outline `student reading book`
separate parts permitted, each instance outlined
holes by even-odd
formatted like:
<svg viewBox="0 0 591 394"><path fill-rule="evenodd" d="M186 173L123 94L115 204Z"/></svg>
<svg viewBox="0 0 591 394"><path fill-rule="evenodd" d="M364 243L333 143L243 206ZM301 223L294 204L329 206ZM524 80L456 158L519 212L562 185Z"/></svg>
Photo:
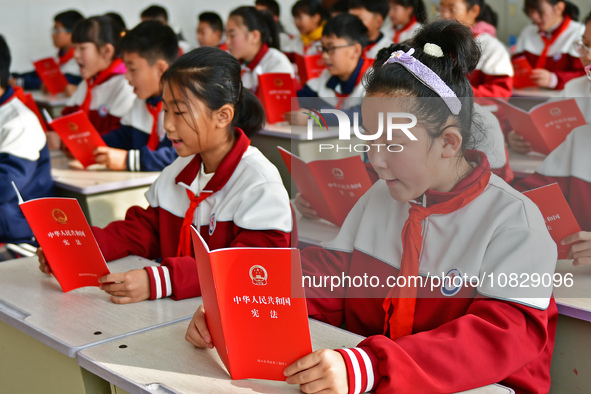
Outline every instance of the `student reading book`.
<svg viewBox="0 0 591 394"><path fill-rule="evenodd" d="M392 42L392 38L381 31L385 19L389 12L389 8L387 0L353 0L349 2L349 13L358 17L367 28L368 42L364 49L363 57L375 59L380 49L385 47L389 47Z"/></svg>
<svg viewBox="0 0 591 394"><path fill-rule="evenodd" d="M58 50L57 62L61 71L65 76L68 82L64 92L67 96L71 96L75 91L82 79L78 65L74 57L74 46L72 40L72 31L76 23L84 18L80 13L74 10L69 10L57 14L54 18L54 25L52 31L52 36L53 44ZM28 90L36 90L42 88L42 82L36 72L32 71L27 73L21 74L13 73L13 84L19 85Z"/></svg>
<svg viewBox="0 0 591 394"><path fill-rule="evenodd" d="M14 181L21 191L24 198L31 199L53 195L53 181L51 175L51 165L45 134L35 114L24 105L15 95L13 87L8 84L11 59L10 51L3 36L0 35L0 183L2 187L0 191L0 243L8 242L17 243L21 242L36 245L33 233L18 205L18 198L10 184Z"/></svg>
<svg viewBox="0 0 591 394"><path fill-rule="evenodd" d="M69 100L62 112L63 116L80 110L86 113L92 123L101 135L119 127L121 117L131 109L135 96L132 88L125 79L125 67L120 57L120 50L119 46L121 35L120 27L109 16L97 16L80 21L75 26L72 32L72 40L76 49L74 56L80 67L80 72L83 79L75 93Z"/></svg>
<svg viewBox="0 0 591 394"><path fill-rule="evenodd" d="M295 36L287 47L281 50L291 56L297 54L304 56L318 54L317 46L320 42L322 34L323 28L326 22L326 14L321 0L297 0L292 7L291 12L294 19L294 23L300 34Z"/></svg>
<svg viewBox="0 0 591 394"><path fill-rule="evenodd" d="M95 152L96 163L105 164L110 170L151 171L160 171L175 160L177 155L170 141L165 135L162 118L162 87L160 81L162 75L178 57L178 44L176 35L171 28L156 21L147 21L141 23L126 34L121 41L121 48L127 71L125 75L137 96L130 111L121 118L121 127L102 136L108 147L99 147Z"/></svg>
<svg viewBox="0 0 591 394"><path fill-rule="evenodd" d="M175 299L195 297L201 294L190 237L190 225L197 227L211 250L229 247L290 247L292 222L288 196L277 170L256 148L249 146L250 142L247 136L261 129L264 123L264 114L259 102L250 91L241 87L239 62L228 53L214 47L202 47L194 50L180 57L162 76L163 94L164 128L179 156L172 164L165 168L146 194L150 206L146 209L135 207L128 209L125 220L113 222L103 229L92 228L107 262L129 255L136 255L151 259L162 259L161 266L134 270L101 278L102 288L111 295L114 303L127 303L170 296ZM47 269L43 256L40 260L42 269Z"/></svg>

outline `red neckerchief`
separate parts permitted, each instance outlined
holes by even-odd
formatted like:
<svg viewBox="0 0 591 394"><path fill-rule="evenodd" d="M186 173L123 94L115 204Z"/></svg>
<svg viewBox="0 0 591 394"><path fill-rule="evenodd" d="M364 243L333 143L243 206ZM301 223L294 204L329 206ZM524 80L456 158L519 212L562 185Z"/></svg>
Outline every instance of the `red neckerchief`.
<svg viewBox="0 0 591 394"><path fill-rule="evenodd" d="M66 63L71 60L74 56L74 54L75 48L73 47L69 49L64 55L60 56L58 62L60 66Z"/></svg>
<svg viewBox="0 0 591 394"><path fill-rule="evenodd" d="M228 49L226 42L225 41L221 43L220 42L217 47L222 50L225 51L229 50Z"/></svg>
<svg viewBox="0 0 591 394"><path fill-rule="evenodd" d="M153 123L151 133L147 144L148 148L152 151L156 150L158 147L160 142L160 138L158 134L158 118L162 108L162 101L159 101L157 105L152 105L147 102L146 103L147 110L149 111L153 119Z"/></svg>
<svg viewBox="0 0 591 394"><path fill-rule="evenodd" d="M199 196L195 196L190 190L186 190L188 197L191 202L189 207L186 212L181 228L180 233L179 245L177 251L177 257L192 255L191 236L190 226L191 226L197 206L207 197L223 188L233 174L251 142L241 129L235 128L236 141L230 152L225 156L213 175ZM197 176L201 166L201 157L197 154L191 161L177 176L175 180L177 184L181 182L188 186L194 181Z"/></svg>
<svg viewBox="0 0 591 394"><path fill-rule="evenodd" d="M355 86L358 86L362 79L366 71L373 65L374 61L374 59L372 59L364 58L363 63L360 70L355 83ZM335 93L338 98L339 98L336 105L335 106L336 109L340 109L344 103L345 99L350 96L348 95L350 94L344 94L338 93L335 89Z"/></svg>
<svg viewBox="0 0 591 394"><path fill-rule="evenodd" d="M86 95L80 109L88 115L89 114L90 106L92 99L92 89L97 86L106 81L112 77L119 74L114 73L113 70L120 66L123 62L119 57L111 63L107 69L101 71L94 77L86 80Z"/></svg>
<svg viewBox="0 0 591 394"><path fill-rule="evenodd" d="M545 32L540 32L540 37L544 43L544 48L537 61L535 68L544 68L546 63L548 53L550 48L556 41L560 36L568 27L571 21L571 17L566 16L561 24L551 33L550 38L546 36Z"/></svg>
<svg viewBox="0 0 591 394"><path fill-rule="evenodd" d="M409 30L417 21L416 17L414 14L408 24L399 29L394 29L395 33L393 40L393 43L399 43L400 35L404 32Z"/></svg>
<svg viewBox="0 0 591 394"><path fill-rule="evenodd" d="M449 196L453 197L425 207L410 202L409 216L404 225L402 232L403 252L400 266L399 275L407 278L407 283L411 283L410 278L419 276L419 259L422 246L422 230L421 221L433 214L446 214L454 212L467 205L482 193L488 185L491 174L490 167L485 155L481 152L469 151L466 156L478 156L481 160L477 166L465 179L460 182L448 193L438 193L440 197ZM412 334L414 321L417 291L417 286L408 286L406 287L395 287L391 288L383 303L383 307L386 313L384 328L384 334L393 339ZM471 182L466 182L467 177Z"/></svg>

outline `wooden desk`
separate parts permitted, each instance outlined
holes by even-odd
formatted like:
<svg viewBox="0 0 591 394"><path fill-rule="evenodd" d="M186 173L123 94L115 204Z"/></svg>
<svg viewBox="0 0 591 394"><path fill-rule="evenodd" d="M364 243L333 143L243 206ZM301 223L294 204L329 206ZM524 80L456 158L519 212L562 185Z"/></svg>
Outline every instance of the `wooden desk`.
<svg viewBox="0 0 591 394"><path fill-rule="evenodd" d="M193 393L198 392L223 393L251 393L255 392L266 393L298 393L300 387L283 382L252 379L244 380L231 380L223 364L215 351L196 348L184 339L188 323L182 322L128 337L81 351L78 356L79 363L82 367L108 381L113 385L113 393ZM310 327L313 349L349 347L355 347L363 338L341 329L310 319ZM495 384L484 388L469 391L469 393L509 393L513 391Z"/></svg>
<svg viewBox="0 0 591 394"><path fill-rule="evenodd" d="M58 196L77 198L90 224L96 226L103 227L115 220L123 219L128 208L134 205L145 207L149 206L144 194L159 175L159 172L139 172L100 170L92 170L74 169L69 166L70 161L60 151L51 151L52 175Z"/></svg>
<svg viewBox="0 0 591 394"><path fill-rule="evenodd" d="M550 393L578 393L591 392L591 362L589 356L591 349L591 266L574 267L571 260L559 260L555 272L561 275L573 274L573 287L558 287L554 289L554 294L558 308L559 314L554 351L551 368L552 385Z"/></svg>
<svg viewBox="0 0 591 394"><path fill-rule="evenodd" d="M1 392L12 393L100 393L109 384L81 369L74 358L77 352L85 348L165 325L189 319L200 304L198 299L175 301L170 298L125 305L113 304L106 293L95 287L78 289L64 294L54 278L39 272L37 257L31 257L0 263L0 376ZM128 257L109 264L111 272L121 272L157 263L137 257Z"/></svg>
<svg viewBox="0 0 591 394"><path fill-rule="evenodd" d="M515 173L517 178L523 178L529 175L534 173L535 171L544 160L546 156L535 152L531 152L527 154L520 154L508 149L509 153L509 164L512 169Z"/></svg>

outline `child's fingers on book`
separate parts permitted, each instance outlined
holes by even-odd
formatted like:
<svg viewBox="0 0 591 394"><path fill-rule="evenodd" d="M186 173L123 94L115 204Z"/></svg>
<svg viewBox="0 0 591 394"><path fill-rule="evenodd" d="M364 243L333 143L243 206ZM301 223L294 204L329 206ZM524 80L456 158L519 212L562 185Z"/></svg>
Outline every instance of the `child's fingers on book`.
<svg viewBox="0 0 591 394"><path fill-rule="evenodd" d="M111 296L110 298L113 303L118 304L126 304L130 303L137 302L130 297L119 297Z"/></svg>

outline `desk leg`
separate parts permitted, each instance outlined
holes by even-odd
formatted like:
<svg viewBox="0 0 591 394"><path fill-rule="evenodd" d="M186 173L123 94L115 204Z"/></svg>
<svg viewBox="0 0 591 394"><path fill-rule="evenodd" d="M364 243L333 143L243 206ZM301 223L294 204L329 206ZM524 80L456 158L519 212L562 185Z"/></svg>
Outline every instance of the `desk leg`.
<svg viewBox="0 0 591 394"><path fill-rule="evenodd" d="M586 321L562 315L559 315L557 327L556 338L551 368L551 377L552 383L550 393L591 393L591 368L589 354L591 350L591 322Z"/></svg>
<svg viewBox="0 0 591 394"><path fill-rule="evenodd" d="M21 393L104 394L110 393L109 383L95 375L79 367L75 358L70 358L38 341L7 324L0 321L0 391L4 393Z"/></svg>

